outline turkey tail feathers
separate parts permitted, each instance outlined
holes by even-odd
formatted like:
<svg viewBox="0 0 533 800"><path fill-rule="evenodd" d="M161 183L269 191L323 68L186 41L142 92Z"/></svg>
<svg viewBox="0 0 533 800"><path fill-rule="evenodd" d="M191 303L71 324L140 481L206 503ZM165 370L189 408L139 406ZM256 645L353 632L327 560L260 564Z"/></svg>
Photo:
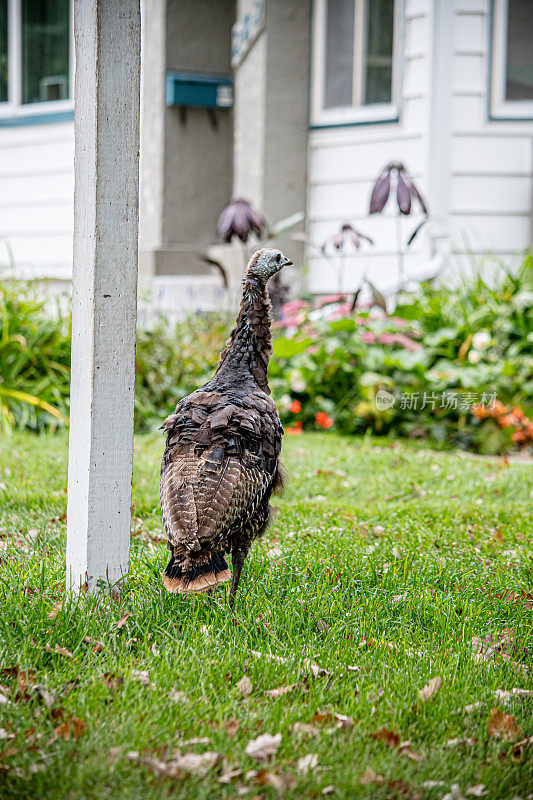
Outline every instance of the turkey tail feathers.
<svg viewBox="0 0 533 800"><path fill-rule="evenodd" d="M171 556L163 577L163 584L169 593L196 593L207 592L219 584L229 581L232 577L222 552L218 551L207 555L206 559L203 563L188 565L185 569L182 563L175 560L175 555Z"/></svg>

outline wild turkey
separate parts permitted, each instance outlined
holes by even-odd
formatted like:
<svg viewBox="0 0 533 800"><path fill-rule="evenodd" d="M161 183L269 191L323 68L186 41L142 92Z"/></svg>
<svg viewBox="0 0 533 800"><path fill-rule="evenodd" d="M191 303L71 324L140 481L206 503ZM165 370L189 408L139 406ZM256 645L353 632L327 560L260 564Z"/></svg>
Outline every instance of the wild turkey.
<svg viewBox="0 0 533 800"><path fill-rule="evenodd" d="M268 385L267 369L272 350L270 301L267 290L267 281L286 265L293 264L278 249L261 249L250 260L244 280L240 310L226 347L221 353L216 373L210 381L177 404L175 412L165 420L166 445L161 468L161 505L163 522L171 555L162 581L170 593L203 592L231 579L230 602L234 599L243 565L252 542L263 534L269 523L270 513L269 501L273 490L282 488L284 471L279 458L283 429ZM232 576L224 557L229 551L232 559Z"/></svg>

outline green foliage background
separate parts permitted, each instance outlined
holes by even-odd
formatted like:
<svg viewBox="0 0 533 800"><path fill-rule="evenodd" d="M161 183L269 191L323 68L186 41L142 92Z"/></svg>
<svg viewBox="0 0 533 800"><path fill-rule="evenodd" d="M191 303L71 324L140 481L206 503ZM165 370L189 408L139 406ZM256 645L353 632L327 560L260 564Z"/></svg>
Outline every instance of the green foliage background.
<svg viewBox="0 0 533 800"><path fill-rule="evenodd" d="M372 432L426 437L486 452L501 452L513 447L511 428L499 428L492 419L477 421L470 413L451 408L403 409L401 393L469 392L495 394L504 405L521 407L527 416L533 416L533 257L527 254L516 276L503 271L491 287L481 276L450 289L423 285L416 294L403 294L393 316L378 319L365 313L333 320L311 321L304 313L298 331L277 336L270 371L271 384L284 424L314 428L316 412L322 411L333 417L335 430L345 433ZM5 433L14 428L38 431L68 424L70 367L70 315L36 297L29 285L10 280L0 282L0 429ZM224 315L202 314L173 325L163 318L150 330L137 330L135 425L137 431L155 430L177 401L204 383L212 374L232 321ZM385 411L377 410L374 397L381 388L395 396L395 406ZM293 399L300 401L302 411L296 416L288 410ZM484 346L476 350L476 333L484 332Z"/></svg>

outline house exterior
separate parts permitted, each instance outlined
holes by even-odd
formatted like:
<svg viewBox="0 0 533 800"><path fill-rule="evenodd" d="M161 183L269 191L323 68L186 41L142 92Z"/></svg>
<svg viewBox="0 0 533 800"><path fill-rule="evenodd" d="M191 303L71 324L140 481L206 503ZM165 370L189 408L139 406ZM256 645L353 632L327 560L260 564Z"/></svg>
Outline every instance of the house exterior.
<svg viewBox="0 0 533 800"><path fill-rule="evenodd" d="M301 210L306 213L305 236L279 240L291 256L308 267L303 279L311 293L328 293L338 288L337 259L323 257L319 247L347 221L371 237L375 244L349 256L341 288L354 289L364 271L381 289L393 286L397 278L396 236L402 248L421 216L404 217L399 222L392 202L381 215L367 216L371 186L382 168L390 161L402 161L428 201L431 218L405 255L405 273L420 276L445 266L472 268L488 252L505 261L533 243L533 2L521 0L290 0L144 0L141 149L140 280L158 296L174 294L192 306L215 306L224 293L204 253L216 242L216 218L232 196L246 197L272 222ZM0 265L8 261L10 248L20 274L69 282L72 269L73 185L73 33L71 0L0 0Z"/></svg>

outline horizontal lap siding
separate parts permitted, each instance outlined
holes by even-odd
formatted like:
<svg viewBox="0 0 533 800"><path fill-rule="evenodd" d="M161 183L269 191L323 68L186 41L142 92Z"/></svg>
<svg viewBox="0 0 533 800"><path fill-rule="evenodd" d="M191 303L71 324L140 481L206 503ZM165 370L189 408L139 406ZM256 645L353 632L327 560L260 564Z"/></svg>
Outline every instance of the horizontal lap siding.
<svg viewBox="0 0 533 800"><path fill-rule="evenodd" d="M429 0L406 0L404 7L404 57L400 122L311 130L309 138L308 236L311 243L319 245L337 230L342 222L349 221L376 240L376 246L346 259L345 290L351 290L357 286L362 273L366 272L376 285L386 287L397 280L397 260L395 254L395 226L392 208L383 215L368 216L369 200L373 183L382 167L391 160L402 160L422 189L426 189L429 58L431 36L428 12ZM310 246L307 253L310 291L327 294L337 288L337 261L324 259ZM407 272L420 268L427 260L427 248L423 237L406 259L405 268ZM402 220L402 238L405 243L419 216Z"/></svg>
<svg viewBox="0 0 533 800"><path fill-rule="evenodd" d="M471 268L473 255L483 270L488 269L481 256L488 252L512 262L512 255L532 243L533 160L533 121L490 121L487 114L488 96L490 21L490 0L454 0L454 36L451 165L451 224L452 244L457 253L457 264Z"/></svg>
<svg viewBox="0 0 533 800"><path fill-rule="evenodd" d="M17 267L25 275L70 277L72 269L74 135L72 121L63 123L0 128L0 237L9 241ZM5 246L0 248L0 266L6 263Z"/></svg>

